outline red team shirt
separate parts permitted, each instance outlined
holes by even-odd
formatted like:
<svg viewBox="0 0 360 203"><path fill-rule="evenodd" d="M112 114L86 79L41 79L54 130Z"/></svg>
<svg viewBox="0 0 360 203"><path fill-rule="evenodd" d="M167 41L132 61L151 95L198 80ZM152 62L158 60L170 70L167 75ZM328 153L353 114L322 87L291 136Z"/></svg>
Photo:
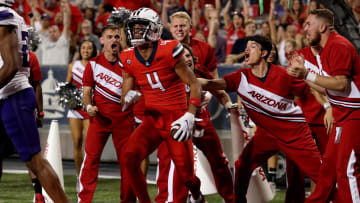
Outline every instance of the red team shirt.
<svg viewBox="0 0 360 203"><path fill-rule="evenodd" d="M346 39L342 36L336 33L337 32L332 32L329 37L327 42L324 48L320 53L321 62L320 68L322 75L329 76L345 75L351 78L351 93L346 93L330 90L326 90L329 101L332 105L333 109L333 115L336 122L340 122L347 118L360 118L360 111L354 111L357 113L353 114L350 114L356 109L360 108L360 91L359 93L360 85L360 60L357 52L353 45Z"/></svg>
<svg viewBox="0 0 360 203"><path fill-rule="evenodd" d="M322 106L316 99L314 95L309 92L306 94L298 100L298 105L300 105L304 112L306 119L309 124L319 125L323 125L324 123L323 118L325 111ZM318 74L320 74L318 67L317 60L311 50L311 47L306 47L298 51L298 53L303 55L306 60L305 61L305 66L308 71Z"/></svg>
<svg viewBox="0 0 360 203"><path fill-rule="evenodd" d="M256 125L264 128L272 134L279 134L279 132L288 132L290 127L291 129L303 131L309 128L305 124L305 118L301 108L294 103L294 90L297 96L304 96L304 92L310 89L304 81L292 77L287 74L285 68L272 64L266 78L265 83L251 73L251 68L240 69L236 72L223 77L227 85L227 91L233 92L237 92L247 112Z"/></svg>
<svg viewBox="0 0 360 203"><path fill-rule="evenodd" d="M233 24L229 27L231 28L226 29L227 33L226 44L227 42L226 49L226 55L229 55L231 53L232 49L232 48L234 44L237 39L245 37L245 31L244 33L243 29L239 29L235 34L235 32Z"/></svg>
<svg viewBox="0 0 360 203"><path fill-rule="evenodd" d="M41 80L42 76L42 75L39 63L37 58L34 52L30 51L29 52L29 59L31 71L30 72L30 76L29 80L35 82L39 82Z"/></svg>
<svg viewBox="0 0 360 203"><path fill-rule="evenodd" d="M217 69L217 62L215 57L215 53L214 49L207 43L196 39L191 38L190 45L193 51L194 57L195 55L198 59L198 61L196 65L195 66L196 69L201 69L203 68L207 69L211 72L216 69Z"/></svg>
<svg viewBox="0 0 360 203"><path fill-rule="evenodd" d="M140 90L144 97L145 101L145 108L148 110L168 110L187 109L187 103L184 82L179 77L174 70L175 65L181 58L184 51L182 45L178 41L172 40L159 40L155 46L153 51L148 61L145 61L134 47L126 49L120 54L120 65L127 73L135 78L135 82L140 88ZM158 48L162 50L161 52L156 51ZM173 57L168 57L170 55Z"/></svg>
<svg viewBox="0 0 360 203"><path fill-rule="evenodd" d="M123 114L130 113L126 111L124 112L121 111L120 99L121 99L123 79L122 76L121 69L118 63L113 66L108 62L103 53L102 54L90 60L86 66L83 77L83 86L91 86L94 90L94 95L93 100L95 104L98 108L99 112L113 116L115 109L117 113Z"/></svg>

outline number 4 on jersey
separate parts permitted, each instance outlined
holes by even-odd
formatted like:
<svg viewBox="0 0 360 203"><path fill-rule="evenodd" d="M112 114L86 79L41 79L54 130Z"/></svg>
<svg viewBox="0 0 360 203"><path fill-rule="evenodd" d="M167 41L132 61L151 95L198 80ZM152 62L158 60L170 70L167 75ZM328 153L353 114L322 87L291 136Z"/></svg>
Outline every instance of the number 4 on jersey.
<svg viewBox="0 0 360 203"><path fill-rule="evenodd" d="M154 83L151 77L151 74L149 73L146 74L147 79L149 83L152 88L153 89L157 89L158 87L161 91L165 91L165 89L162 84L158 76L157 72L152 72L153 77L155 81Z"/></svg>

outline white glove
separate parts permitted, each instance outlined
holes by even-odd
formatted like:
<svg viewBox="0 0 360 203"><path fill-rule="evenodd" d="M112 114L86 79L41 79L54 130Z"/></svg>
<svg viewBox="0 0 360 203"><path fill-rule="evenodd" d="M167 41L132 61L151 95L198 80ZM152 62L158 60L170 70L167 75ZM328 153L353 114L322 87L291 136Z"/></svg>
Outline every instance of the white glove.
<svg viewBox="0 0 360 203"><path fill-rule="evenodd" d="M171 130L177 130L176 133L172 134L173 138L178 141L185 141L191 138L193 131L194 126L195 118L194 114L187 112L184 115L177 120L172 123L171 126Z"/></svg>
<svg viewBox="0 0 360 203"><path fill-rule="evenodd" d="M194 133L193 132L193 137L194 137L198 138L203 136L204 134L204 129L202 129L204 128L198 129L195 127ZM196 122L202 122L203 120L204 119L196 118L195 119L195 125L196 126Z"/></svg>
<svg viewBox="0 0 360 203"><path fill-rule="evenodd" d="M123 104L122 111L124 111L130 106L134 104L138 101L140 96L141 96L141 93L137 91L133 90L129 90L125 96L125 103Z"/></svg>

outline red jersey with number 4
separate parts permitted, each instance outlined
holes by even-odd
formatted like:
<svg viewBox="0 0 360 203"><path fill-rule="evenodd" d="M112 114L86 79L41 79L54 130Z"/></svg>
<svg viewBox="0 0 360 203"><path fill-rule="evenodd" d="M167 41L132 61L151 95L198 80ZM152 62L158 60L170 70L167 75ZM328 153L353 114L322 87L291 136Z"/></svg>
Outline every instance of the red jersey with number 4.
<svg viewBox="0 0 360 203"><path fill-rule="evenodd" d="M137 49L133 47L122 51L120 58L120 65L126 73L135 78L135 82L140 88L140 90L145 99L145 106L147 110L158 110L156 111L166 110L187 109L187 102L184 82L178 76L174 69L175 65L182 57L184 50L183 46L178 41L172 40L159 40L156 44L148 60L143 59Z"/></svg>

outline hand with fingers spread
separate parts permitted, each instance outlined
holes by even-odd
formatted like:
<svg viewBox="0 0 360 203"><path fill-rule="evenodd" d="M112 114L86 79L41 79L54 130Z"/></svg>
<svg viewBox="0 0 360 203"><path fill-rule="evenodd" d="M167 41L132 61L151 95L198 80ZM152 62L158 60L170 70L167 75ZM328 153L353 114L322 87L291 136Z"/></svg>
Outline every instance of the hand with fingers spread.
<svg viewBox="0 0 360 203"><path fill-rule="evenodd" d="M129 107L135 104L139 101L142 94L140 92L133 90L131 90L126 93L128 94L126 94L124 99L125 101L123 105L122 110L123 111L127 110Z"/></svg>
<svg viewBox="0 0 360 203"><path fill-rule="evenodd" d="M184 115L177 120L172 123L171 126L171 134L173 138L174 139L180 142L181 141L185 141L191 138L194 131L194 126L195 118L194 114L190 113L191 112L186 112Z"/></svg>

